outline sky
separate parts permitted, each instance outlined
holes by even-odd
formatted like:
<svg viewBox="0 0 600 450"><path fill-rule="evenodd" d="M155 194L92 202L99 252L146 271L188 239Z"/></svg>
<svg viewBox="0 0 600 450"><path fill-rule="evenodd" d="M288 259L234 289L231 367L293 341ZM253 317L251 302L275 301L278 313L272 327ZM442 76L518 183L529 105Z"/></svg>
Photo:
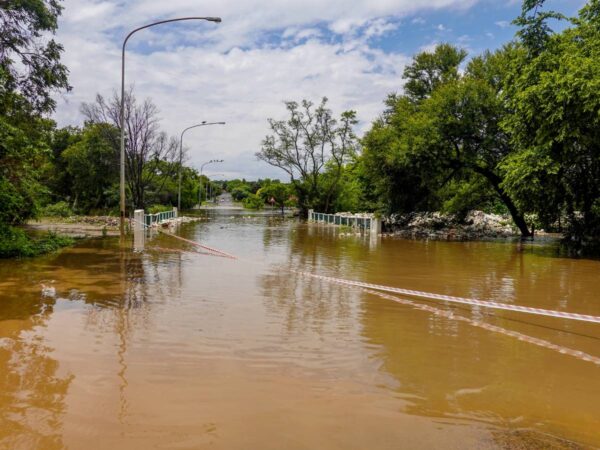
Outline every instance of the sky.
<svg viewBox="0 0 600 450"><path fill-rule="evenodd" d="M158 20L188 16L217 16L222 18L222 24L194 21L159 26L136 33L127 44L126 85L133 85L137 98L150 98L159 107L162 129L177 138L183 129L203 121L225 121L227 125L196 128L186 133L187 164L197 168L210 159L224 159L223 163L206 166L203 172L218 178L286 178L285 173L257 159L255 155L269 131L267 118L286 119L283 101L308 99L316 103L325 95L335 115L352 108L360 121L356 131L360 136L383 111L383 103L388 93L402 93L402 73L412 56L441 42L449 42L466 49L470 56L499 47L513 37L516 30L510 23L520 12L520 0L65 0L56 40L66 48L62 59L70 71L71 92L58 95L55 118L60 126L82 125L81 103L93 101L97 93L107 96L120 89L121 48L124 37L132 29ZM547 0L547 7L574 16L586 0Z"/></svg>

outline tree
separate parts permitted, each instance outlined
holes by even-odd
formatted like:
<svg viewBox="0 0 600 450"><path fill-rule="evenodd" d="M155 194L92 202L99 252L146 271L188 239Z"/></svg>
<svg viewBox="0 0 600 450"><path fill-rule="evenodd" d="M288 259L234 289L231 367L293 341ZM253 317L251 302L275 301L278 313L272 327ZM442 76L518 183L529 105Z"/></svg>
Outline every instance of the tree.
<svg viewBox="0 0 600 450"><path fill-rule="evenodd" d="M429 97L434 90L440 85L452 81L459 79L459 73L458 69L461 63L465 60L467 53L465 50L457 48L449 44L441 44L435 47L434 52L422 52L416 55L412 63L405 68L404 77L407 80L404 86L405 95L414 102L419 102Z"/></svg>
<svg viewBox="0 0 600 450"><path fill-rule="evenodd" d="M62 47L49 37L55 32L60 8L58 1L31 0L27 1L5 0L0 11L0 203L2 207L0 222L15 224L23 221L35 214L40 196L46 191L39 182L43 166L49 156L49 144L54 124L43 116L53 111L55 104L50 95L56 90L68 90L67 69L60 62Z"/></svg>
<svg viewBox="0 0 600 450"><path fill-rule="evenodd" d="M512 22L521 29L516 33L528 51L530 55L536 55L540 53L547 44L548 40L553 32L548 23L549 19L561 20L565 18L562 14L552 11L543 11L542 9L546 0L523 0L521 15Z"/></svg>
<svg viewBox="0 0 600 450"><path fill-rule="evenodd" d="M565 213L568 219L570 236L577 242L596 240L600 234L600 106L598 83L600 75L600 0L591 0L580 12L578 17L572 20L574 26L554 35L545 22L554 15L537 13L541 21L533 27L527 22L519 23L524 28L520 31L522 51L508 62L509 75L505 84L504 97L510 112L503 121L503 126L511 136L513 146L517 150L503 166L506 173L504 187L524 207L537 213L546 225L550 225ZM540 34L535 40L530 35ZM531 2L523 2L525 7ZM544 2L536 2L539 7Z"/></svg>
<svg viewBox="0 0 600 450"><path fill-rule="evenodd" d="M179 162L172 162L162 161L157 166L157 175L147 187L145 195L146 204L177 205L178 191L178 178L173 174L177 174L177 169ZM186 209L191 208L198 203L199 197L199 189L205 190L208 179L202 175L202 181L196 169L184 166L181 172L182 177L181 190L181 208ZM205 192L200 192L201 197Z"/></svg>
<svg viewBox="0 0 600 450"><path fill-rule="evenodd" d="M23 108L34 115L54 111L55 103L51 96L52 91L70 89L67 78L68 72L66 67L59 62L63 47L52 39L48 39L48 35L56 33L58 18L62 9L58 0L4 0L0 12L0 100L0 113L4 115L15 109Z"/></svg>
<svg viewBox="0 0 600 450"><path fill-rule="evenodd" d="M43 167L49 156L49 143L51 131L54 125L51 121L39 118L31 118L16 125L12 123L11 118L0 116L0 206L0 222L11 224L21 223L35 215L38 209L40 197L46 190L39 181Z"/></svg>
<svg viewBox="0 0 600 450"><path fill-rule="evenodd" d="M104 208L115 205L114 191L110 189L118 183L118 171L119 159L114 147L111 142L118 138L118 130L111 125L103 124L88 124L82 132L79 140L64 150L61 155L61 159L65 162L67 172L71 184L69 197L73 199L73 208L88 212L93 209Z"/></svg>
<svg viewBox="0 0 600 450"><path fill-rule="evenodd" d="M499 125L506 111L501 96L504 64L510 56L510 47L493 54L487 53L469 63L463 76L459 72L459 66L466 56L466 52L447 45L441 45L429 56L418 55L405 72L408 89L405 96L392 95L388 99L388 109L364 139L366 167L371 169L371 177L387 180L375 184L400 198L392 198L390 204L400 209L449 205L461 205L465 202L451 201L451 195L471 194L470 185L477 185L482 177L509 212L524 237L531 234L520 210L504 188L501 164L511 151L509 138ZM447 189L454 184L459 189ZM479 198L471 195L471 200Z"/></svg>
<svg viewBox="0 0 600 450"><path fill-rule="evenodd" d="M280 207L282 215L284 214L284 209L287 201L289 200L291 193L288 185L278 182L272 182L259 189L257 195L262 198L263 203L275 204Z"/></svg>
<svg viewBox="0 0 600 450"><path fill-rule="evenodd" d="M174 177L177 172L177 165L173 164L164 165L163 162L174 163L178 158L179 146L177 140L173 138L169 139L166 133L160 131L159 125L158 108L147 98L142 104L138 104L132 90L125 95L126 171L126 180L134 208L143 208L147 205L146 192L150 185L154 185L156 189L155 195L159 195L164 185L156 183L158 177L162 177L165 182L167 178ZM104 123L111 124L120 131L120 98L115 93L110 100L106 100L102 95L97 95L95 103L82 105L82 112L91 123ZM120 149L120 143L114 135L111 140L115 149Z"/></svg>
<svg viewBox="0 0 600 450"><path fill-rule="evenodd" d="M299 104L293 101L285 102L286 108L290 116L288 120L280 120L268 119L272 134L263 139L261 151L256 154L258 158L285 171L290 177L298 198L301 211L305 216L310 208L329 212L335 201L333 197L345 163L357 150L357 143L353 128L357 123L355 111L346 111L341 114L339 121L333 118L333 112L326 107L328 99L324 97L316 109L311 101L304 100ZM322 172L328 165L333 173L332 181L327 187L323 183Z"/></svg>

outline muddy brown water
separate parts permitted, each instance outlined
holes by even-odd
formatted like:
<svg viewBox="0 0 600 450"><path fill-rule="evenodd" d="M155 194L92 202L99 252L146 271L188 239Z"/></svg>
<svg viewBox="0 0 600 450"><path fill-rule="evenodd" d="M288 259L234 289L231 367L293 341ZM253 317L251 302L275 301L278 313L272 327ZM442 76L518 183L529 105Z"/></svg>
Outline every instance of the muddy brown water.
<svg viewBox="0 0 600 450"><path fill-rule="evenodd" d="M187 244L162 235L146 240L143 251L133 251L131 240L123 252L115 238L85 240L59 254L21 261L0 261L0 448L79 449L438 449L600 448L600 366L510 337L403 305L352 288L299 277L287 269L311 271L325 275L439 293L600 315L600 261L558 258L550 246L528 245L519 252L514 244L488 242L458 243L339 237L335 229L271 217L221 212L209 221L183 225L177 233L240 256L239 262L200 253ZM428 303L428 305L600 357L600 326L554 319Z"/></svg>

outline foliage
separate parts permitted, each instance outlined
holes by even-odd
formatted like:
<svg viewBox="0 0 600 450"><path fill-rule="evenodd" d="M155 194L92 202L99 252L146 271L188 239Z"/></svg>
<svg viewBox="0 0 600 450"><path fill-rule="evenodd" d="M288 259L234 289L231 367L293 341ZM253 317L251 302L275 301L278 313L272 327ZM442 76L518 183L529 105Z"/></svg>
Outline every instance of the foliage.
<svg viewBox="0 0 600 450"><path fill-rule="evenodd" d="M249 189L241 187L236 187L230 192L234 201L242 201L250 195L252 195L252 194Z"/></svg>
<svg viewBox="0 0 600 450"><path fill-rule="evenodd" d="M288 120L280 120L268 119L272 134L263 139L261 151L256 154L258 158L285 171L289 175L302 211L305 215L310 208L328 212L332 209L335 202L334 195L345 164L356 152L357 146L353 128L357 123L355 111L346 111L341 114L339 121L334 119L332 111L327 108L327 98L323 98L320 104L315 109L312 102L304 100L299 104L293 101L285 102L286 108L290 116ZM321 174L327 167L331 172L331 182L326 185L322 184L323 178Z"/></svg>
<svg viewBox="0 0 600 450"><path fill-rule="evenodd" d="M170 211L174 208L173 207L168 205L155 204L151 206L147 209L147 210L149 214L157 214L157 213Z"/></svg>
<svg viewBox="0 0 600 450"><path fill-rule="evenodd" d="M143 208L147 203L146 195L151 184L159 190L154 195L159 195L162 184L156 179L164 175L173 179L177 173L180 147L176 139L168 137L166 133L161 131L159 125L158 108L149 98L139 104L131 88L125 95L124 107L126 142L125 148L126 168L126 181L133 208ZM109 100L97 94L96 102L82 105L82 112L90 123L97 124L108 124L120 131L120 97L115 93ZM120 133L109 132L106 137L111 141L113 148L120 149Z"/></svg>
<svg viewBox="0 0 600 450"><path fill-rule="evenodd" d="M0 258L21 257L30 257L52 252L66 246L72 245L74 241L70 238L49 233L37 239L32 239L21 229L0 224Z"/></svg>
<svg viewBox="0 0 600 450"><path fill-rule="evenodd" d="M255 194L250 194L243 200L243 204L245 208L257 210L263 208L264 204L263 199L259 196Z"/></svg>
<svg viewBox="0 0 600 450"><path fill-rule="evenodd" d="M11 224L18 224L36 215L39 208L40 193L45 192L45 188L40 184L39 180L42 168L49 154L49 149L47 143L49 139L49 133L53 124L47 120L36 117L18 117L0 116L0 205L0 222Z"/></svg>
<svg viewBox="0 0 600 450"><path fill-rule="evenodd" d="M521 34L523 45L528 51L519 52L510 62L510 75L507 79L504 97L510 112L503 122L504 128L510 133L514 147L518 150L502 165L506 175L504 186L522 207L537 213L544 226L550 226L564 215L568 218L570 236L576 241L597 239L600 234L600 102L600 1L592 0L581 10L579 17L572 20L575 26L553 35L546 23L552 15L538 13L540 23L532 30L544 36L531 43L524 33L529 33L527 23L520 23L523 27Z"/></svg>
<svg viewBox="0 0 600 450"><path fill-rule="evenodd" d="M0 40L2 44L0 51L0 206L0 221L2 254L16 253L25 241L21 234L8 225L20 223L36 215L41 197L47 191L39 182L43 167L49 155L50 134L54 124L42 116L53 111L55 104L51 93L60 90L68 90L67 68L59 62L62 47L50 37L56 30L58 17L61 11L58 0L35 0L21 1L9 0L3 3L0 12Z"/></svg>
<svg viewBox="0 0 600 450"><path fill-rule="evenodd" d="M26 109L33 115L54 111L55 103L51 95L52 91L70 89L67 78L68 70L60 61L60 56L63 50L62 46L48 36L56 31L58 24L58 18L62 10L59 0L4 0L0 12L0 40L2 44L0 54L0 114L4 115L12 109Z"/></svg>
<svg viewBox="0 0 600 450"><path fill-rule="evenodd" d="M271 182L258 190L257 194L261 199L264 205L267 203L281 208L282 213L291 194L290 186L279 182Z"/></svg>
<svg viewBox="0 0 600 450"><path fill-rule="evenodd" d="M145 197L147 204L156 203L177 206L178 200L178 192L179 180L178 176L179 166L179 162L160 161L155 164L156 174L146 188ZM181 205L182 209L189 209L198 203L198 191L203 187L201 194L205 195L206 177L200 177L195 169L189 167L183 166L181 170Z"/></svg>
<svg viewBox="0 0 600 450"><path fill-rule="evenodd" d="M44 217L59 217L63 218L73 216L74 214L68 203L64 201L61 201L54 204L47 205L41 209L40 215Z"/></svg>
<svg viewBox="0 0 600 450"><path fill-rule="evenodd" d="M106 124L87 124L81 133L76 143L72 144L61 153L60 158L64 161L69 179L69 197L73 199L73 208L86 212L92 209L105 208L115 205L115 199L111 197L111 187L119 182L119 161L117 152L111 144L111 140L117 136L118 132L113 126Z"/></svg>
<svg viewBox="0 0 600 450"><path fill-rule="evenodd" d="M492 190L498 199L505 205L522 234L527 237L530 233L522 212L503 187L501 164L511 151L509 138L499 124L506 111L501 96L505 63L511 56L513 48L507 47L493 54L487 53L469 62L464 74L459 73L459 66L466 56L465 52L445 44L437 47L433 53L417 55L405 72L408 89L405 96L390 96L387 101L388 109L364 139L367 178L371 179L379 194L389 192L387 210L404 212L446 204L453 208L460 202L451 200L452 190L447 187L451 183L458 186L468 184L481 185L483 179L486 183L482 192Z"/></svg>
<svg viewBox="0 0 600 450"><path fill-rule="evenodd" d="M519 25L520 29L517 34L526 49L533 55L537 54L543 50L552 34L552 30L548 23L548 19L555 19L560 20L566 18L561 14L551 11L543 11L542 9L546 0L523 0L521 15L513 21L514 25Z"/></svg>

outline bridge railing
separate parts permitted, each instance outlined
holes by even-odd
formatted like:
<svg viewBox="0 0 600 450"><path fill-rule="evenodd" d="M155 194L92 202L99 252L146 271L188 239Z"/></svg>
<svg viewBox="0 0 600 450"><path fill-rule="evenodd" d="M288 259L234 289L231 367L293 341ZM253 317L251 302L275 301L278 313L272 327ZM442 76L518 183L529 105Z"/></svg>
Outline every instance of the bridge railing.
<svg viewBox="0 0 600 450"><path fill-rule="evenodd" d="M161 212L154 214L144 214L144 223L147 227L151 227L154 224L160 224L169 220L177 218L177 208L173 208L173 210Z"/></svg>
<svg viewBox="0 0 600 450"><path fill-rule="evenodd" d="M381 220L373 215L372 214L366 215L333 214L320 213L312 210L309 210L308 220L312 222L323 223L335 225L343 225L364 230L368 230L375 234L381 233Z"/></svg>

